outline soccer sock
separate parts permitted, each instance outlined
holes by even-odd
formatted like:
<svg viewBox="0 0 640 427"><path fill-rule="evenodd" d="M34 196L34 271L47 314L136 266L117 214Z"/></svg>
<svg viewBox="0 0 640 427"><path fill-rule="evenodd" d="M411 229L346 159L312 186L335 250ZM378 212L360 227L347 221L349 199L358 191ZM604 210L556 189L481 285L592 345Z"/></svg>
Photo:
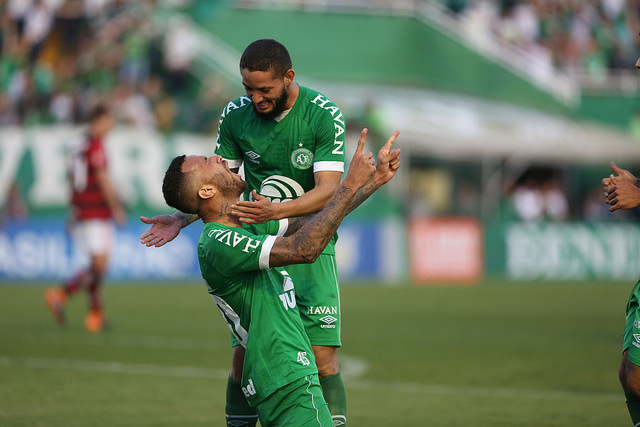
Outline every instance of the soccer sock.
<svg viewBox="0 0 640 427"><path fill-rule="evenodd" d="M64 286L64 290L67 295L71 295L77 292L78 290L87 286L93 281L93 274L91 270L83 270L74 276L66 282Z"/></svg>
<svg viewBox="0 0 640 427"><path fill-rule="evenodd" d="M322 388L324 397L327 403L334 422L334 426L346 426L346 415L347 405L346 394L340 371L336 374L327 376L320 378L320 384Z"/></svg>
<svg viewBox="0 0 640 427"><path fill-rule="evenodd" d="M102 278L100 276L94 275L94 279L89 285L89 286L90 310L101 310L102 308L101 288L101 284Z"/></svg>
<svg viewBox="0 0 640 427"><path fill-rule="evenodd" d="M230 427L255 427L258 420L257 410L249 405L242 390L240 382L238 382L229 377L227 386L225 411L226 417L226 425Z"/></svg>
<svg viewBox="0 0 640 427"><path fill-rule="evenodd" d="M638 426L640 423L640 398L633 393L625 393L626 400L626 404L634 426Z"/></svg>

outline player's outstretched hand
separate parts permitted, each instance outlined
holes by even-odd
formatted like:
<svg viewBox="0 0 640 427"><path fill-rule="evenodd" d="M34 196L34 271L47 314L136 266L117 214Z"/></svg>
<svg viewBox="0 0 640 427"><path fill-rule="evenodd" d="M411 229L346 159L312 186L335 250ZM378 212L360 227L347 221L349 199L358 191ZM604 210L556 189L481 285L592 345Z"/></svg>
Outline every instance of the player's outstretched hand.
<svg viewBox="0 0 640 427"><path fill-rule="evenodd" d="M239 201L231 205L232 212L231 213L239 217L241 222L253 224L262 223L278 218L277 204L272 202L267 198L258 194L256 190L252 190L252 197L253 201Z"/></svg>
<svg viewBox="0 0 640 427"><path fill-rule="evenodd" d="M141 244L144 244L148 247L154 246L156 247L160 247L174 239L179 234L181 229L184 224L182 220L172 215L165 214L148 218L141 215L140 220L144 223L152 226L144 233L140 237Z"/></svg>
<svg viewBox="0 0 640 427"><path fill-rule="evenodd" d="M381 149L378 154L378 162L374 176L376 184L378 187L383 185L392 179L400 166L400 149L391 149L392 146L399 134L399 130L396 130Z"/></svg>
<svg viewBox="0 0 640 427"><path fill-rule="evenodd" d="M632 173L627 170L620 168L616 165L614 161L610 161L610 166L612 170L616 175L611 174L610 176L602 179L603 186L604 186L606 191L609 192L609 188L617 183L622 182L628 182L637 186L638 180Z"/></svg>
<svg viewBox="0 0 640 427"><path fill-rule="evenodd" d="M344 186L353 188L356 191L366 184L374 173L375 171L375 161L371 152L364 152L364 148L368 131L368 129L364 128L361 133L356 150L350 163L349 168L342 184Z"/></svg>
<svg viewBox="0 0 640 427"><path fill-rule="evenodd" d="M607 202L610 206L609 210L612 212L622 209L631 209L640 206L640 188L633 183L626 180L620 180L618 183L615 177L616 183L607 189Z"/></svg>

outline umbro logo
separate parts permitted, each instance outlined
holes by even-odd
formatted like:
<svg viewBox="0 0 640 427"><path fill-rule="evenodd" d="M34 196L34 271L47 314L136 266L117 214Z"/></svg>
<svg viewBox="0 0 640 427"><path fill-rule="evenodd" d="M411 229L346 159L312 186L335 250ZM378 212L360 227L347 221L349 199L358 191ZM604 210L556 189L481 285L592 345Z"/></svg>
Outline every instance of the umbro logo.
<svg viewBox="0 0 640 427"><path fill-rule="evenodd" d="M330 315L328 315L319 319L319 320L328 325L335 323L337 320L336 318Z"/></svg>
<svg viewBox="0 0 640 427"><path fill-rule="evenodd" d="M250 161L253 163L260 163L259 158L260 160L260 155L256 153L253 151L252 151L245 152L245 155L248 159Z"/></svg>
<svg viewBox="0 0 640 427"><path fill-rule="evenodd" d="M333 415L332 418L334 427L342 426L346 425L346 417L342 415Z"/></svg>

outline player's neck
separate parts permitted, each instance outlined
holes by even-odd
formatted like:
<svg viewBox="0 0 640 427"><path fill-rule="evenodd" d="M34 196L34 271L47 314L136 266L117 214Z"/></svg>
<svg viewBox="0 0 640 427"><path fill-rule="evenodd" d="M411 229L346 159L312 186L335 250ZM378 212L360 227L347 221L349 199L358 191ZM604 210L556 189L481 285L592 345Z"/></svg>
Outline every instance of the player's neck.
<svg viewBox="0 0 640 427"><path fill-rule="evenodd" d="M226 200L222 200L217 203L213 202L213 206L203 208L199 215L204 223L213 222L233 227L244 227L238 216L231 214L231 204L233 203Z"/></svg>
<svg viewBox="0 0 640 427"><path fill-rule="evenodd" d="M289 87L287 91L287 101L285 107L288 110L292 108L297 100L297 99L299 95L299 86L296 82L292 82Z"/></svg>

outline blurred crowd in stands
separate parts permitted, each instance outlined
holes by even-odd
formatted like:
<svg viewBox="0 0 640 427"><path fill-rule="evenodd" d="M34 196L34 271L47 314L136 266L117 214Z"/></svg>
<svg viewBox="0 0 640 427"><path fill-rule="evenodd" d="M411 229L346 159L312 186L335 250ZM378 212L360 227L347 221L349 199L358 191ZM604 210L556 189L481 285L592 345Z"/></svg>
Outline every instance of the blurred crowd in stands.
<svg viewBox="0 0 640 427"><path fill-rule="evenodd" d="M114 107L121 121L166 132L184 130L209 133L214 132L222 101L233 97L227 82L214 76L207 83L193 78L188 70L199 49L184 22L177 21L162 29L151 19L157 7L157 0L0 0L0 124L73 123L80 121L90 106L98 100L107 101ZM499 44L518 48L534 59L530 67L546 70L556 67L573 74L605 76L612 70L631 69L638 55L640 23L640 0L428 0L443 3L453 16L460 20L469 36L478 43Z"/></svg>
<svg viewBox="0 0 640 427"><path fill-rule="evenodd" d="M227 89L223 81L200 82L187 71L197 52L197 46L184 22L177 21L169 24L171 28L160 28L152 19L157 3L153 0L5 0L0 3L0 125L69 124L82 122L90 108L98 101L110 104L119 122L169 133L179 130L214 133L221 109L220 100L228 99Z"/></svg>
<svg viewBox="0 0 640 427"><path fill-rule="evenodd" d="M629 69L633 67L638 56L640 23L640 0L440 0L456 18L461 20L472 37L494 43L520 48L538 61L545 63L569 73L596 76L605 76L613 70Z"/></svg>

